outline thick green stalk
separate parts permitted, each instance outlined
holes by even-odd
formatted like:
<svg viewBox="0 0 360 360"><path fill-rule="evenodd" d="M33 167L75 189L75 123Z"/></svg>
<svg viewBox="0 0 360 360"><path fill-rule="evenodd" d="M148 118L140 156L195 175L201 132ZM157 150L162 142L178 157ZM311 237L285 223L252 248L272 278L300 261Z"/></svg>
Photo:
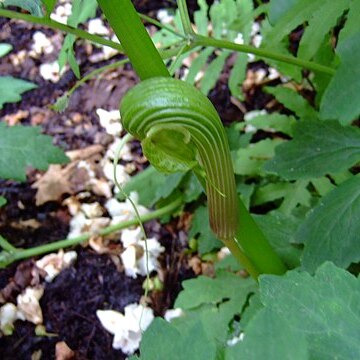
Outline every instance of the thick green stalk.
<svg viewBox="0 0 360 360"><path fill-rule="evenodd" d="M5 240L0 244L6 251L0 252L0 268L8 265L13 262L18 260L40 255L46 253L56 251L60 249L77 245L90 239L90 237L95 235L106 236L117 231L119 231L128 227L138 224L138 219L133 219L106 227L100 230L96 233L85 233L77 237L60 240L47 244L27 249L19 249L14 247ZM140 216L140 221L145 222L150 221L171 214L182 205L182 199L179 198L171 203L163 207L144 215Z"/></svg>
<svg viewBox="0 0 360 360"><path fill-rule="evenodd" d="M99 5L121 43L134 68L141 80L157 76L170 76L168 71L163 61L140 19L132 3L130 0L98 0Z"/></svg>

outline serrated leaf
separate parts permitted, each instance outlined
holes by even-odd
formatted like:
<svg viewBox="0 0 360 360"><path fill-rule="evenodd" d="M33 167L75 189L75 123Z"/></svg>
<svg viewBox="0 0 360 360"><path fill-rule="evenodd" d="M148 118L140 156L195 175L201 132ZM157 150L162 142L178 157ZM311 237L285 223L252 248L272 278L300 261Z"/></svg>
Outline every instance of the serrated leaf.
<svg viewBox="0 0 360 360"><path fill-rule="evenodd" d="M247 124L250 124L259 129L269 132L281 132L288 135L292 135L294 125L296 124L296 120L293 116L289 116L277 113L273 113L271 114L261 114L251 119L246 121Z"/></svg>
<svg viewBox="0 0 360 360"><path fill-rule="evenodd" d="M0 162L0 177L6 179L12 179L22 181L26 181L26 175L25 171L27 166L42 170L46 170L49 164L62 164L69 161L62 150L52 145L52 140L49 136L41 134L41 129L38 127L31 127L19 126L7 127L4 123L0 123L0 151L1 155Z"/></svg>
<svg viewBox="0 0 360 360"><path fill-rule="evenodd" d="M359 116L360 112L360 68L358 64L360 56L360 30L359 32L347 38L338 45L336 51L340 58L341 62L329 85L323 95L320 107L320 115L322 119L337 119L343 124L349 124Z"/></svg>
<svg viewBox="0 0 360 360"><path fill-rule="evenodd" d="M318 119L318 114L314 108L307 102L308 101L295 91L289 88L278 86L276 87L266 87L265 90L267 93L271 94L281 103L287 108L295 113L299 117L303 119Z"/></svg>
<svg viewBox="0 0 360 360"><path fill-rule="evenodd" d="M281 317L286 319L288 324L293 330L298 331L305 335L308 346L310 359L324 360L333 359L360 359L360 344L358 340L358 335L360 331L360 308L357 300L360 295L360 280L344 270L338 268L331 263L325 263L317 271L314 277L304 272L292 271L281 277L268 275L260 276L260 286L261 300L265 307Z"/></svg>
<svg viewBox="0 0 360 360"><path fill-rule="evenodd" d="M200 85L200 89L206 96L208 93L215 85L220 76L220 74L224 66L226 60L230 53L229 51L223 51L220 55L213 60L208 66L202 79L201 80Z"/></svg>
<svg viewBox="0 0 360 360"><path fill-rule="evenodd" d="M42 4L41 0L2 0L4 1L0 2L0 6L2 5L6 7L9 6L16 6L21 8L29 12L32 16L43 17Z"/></svg>
<svg viewBox="0 0 360 360"><path fill-rule="evenodd" d="M237 56L232 69L230 73L228 84L231 94L241 100L244 100L244 98L241 87L246 77L246 70L248 59L246 54L237 54Z"/></svg>
<svg viewBox="0 0 360 360"><path fill-rule="evenodd" d="M220 272L215 279L204 276L201 276L195 279L187 280L182 283L184 290L179 295L175 303L175 307L179 307L185 310L194 309L202 305L207 304L216 305L223 302L225 299L229 299L224 303L234 303L240 313L243 305L244 305L249 294L254 292L256 288L256 282L250 278L244 279L234 274L227 272Z"/></svg>
<svg viewBox="0 0 360 360"><path fill-rule="evenodd" d="M272 45L280 43L283 38L298 26L302 24L310 18L312 14L318 10L323 5L323 0L307 0L291 1L291 7L289 3L286 7L286 12L282 10L278 11L273 10L273 6L279 8L282 4L282 2L272 0L270 3L270 13L274 13L279 12L276 16L277 21L271 31L267 35L267 46L271 47Z"/></svg>
<svg viewBox="0 0 360 360"><path fill-rule="evenodd" d="M196 11L194 14L194 21L197 29L197 33L201 35L207 35L208 29L208 20L207 16L208 12L208 6L206 1L204 0L198 0L198 4L200 8L200 10Z"/></svg>
<svg viewBox="0 0 360 360"><path fill-rule="evenodd" d="M0 208L4 206L7 202L6 198L5 198L1 196L0 197Z"/></svg>
<svg viewBox="0 0 360 360"><path fill-rule="evenodd" d="M10 103L17 102L21 100L21 94L27 91L37 88L37 85L28 81L23 80L11 77L12 76L0 76L0 109L2 109L5 103Z"/></svg>
<svg viewBox="0 0 360 360"><path fill-rule="evenodd" d="M335 27L339 19L342 15L344 11L348 8L351 1L349 0L339 0L335 1L331 0L323 0L323 4L321 8L316 11L312 14L307 26L301 39L297 56L304 59L311 59L316 53L323 41L325 37L333 27Z"/></svg>
<svg viewBox="0 0 360 360"><path fill-rule="evenodd" d="M43 0L44 6L45 4L47 16L51 16L50 15L54 8L56 4L57 0Z"/></svg>
<svg viewBox="0 0 360 360"><path fill-rule="evenodd" d="M349 10L346 16L346 22L343 28L340 32L338 41L338 45L339 45L347 38L359 32L360 32L359 14L360 12L360 1L356 0L354 0L350 2Z"/></svg>
<svg viewBox="0 0 360 360"><path fill-rule="evenodd" d="M281 359L296 360L308 360L308 345L304 334L298 329L293 328L286 317L280 316L276 313L268 309L261 309L254 317L246 328L244 340L232 347L226 348L226 353L225 360L236 360L240 359L253 360L277 360Z"/></svg>
<svg viewBox="0 0 360 360"><path fill-rule="evenodd" d="M235 151L232 151L232 155L234 168L234 173L241 175L263 175L264 172L262 168L265 162L270 159L274 156L274 151L276 147L282 140L275 139L277 140L265 139L254 144L250 144L249 147Z"/></svg>
<svg viewBox="0 0 360 360"><path fill-rule="evenodd" d="M292 188L287 193L284 198L284 200L279 208L279 212L280 211L289 216L299 204L310 208L311 194L307 188L310 181L304 180L298 180L293 184Z"/></svg>
<svg viewBox="0 0 360 360"><path fill-rule="evenodd" d="M208 208L204 206L200 206L195 212L192 219L192 223L191 228L189 232L189 239L194 238L194 237L198 239L198 250L201 256L202 255L211 251L215 249L219 249L223 246L221 242L217 239L211 230L209 222Z"/></svg>
<svg viewBox="0 0 360 360"><path fill-rule="evenodd" d="M264 169L271 172L274 172L286 179L309 179L333 173L341 172L351 167L360 161L360 130L354 127L347 127L341 126L337 121L307 121L296 124L294 131L294 139L278 146L275 150L275 157L264 165Z"/></svg>
<svg viewBox="0 0 360 360"><path fill-rule="evenodd" d="M253 215L255 220L276 252L290 269L300 266L300 256L303 250L291 244L295 242L294 238L297 230L300 224L300 220L292 216L287 216L278 211L265 215Z"/></svg>
<svg viewBox="0 0 360 360"><path fill-rule="evenodd" d="M210 56L214 49L211 47L209 47L200 52L196 58L192 61L190 68L185 81L191 84L195 82L196 77L201 70L205 65L209 56Z"/></svg>
<svg viewBox="0 0 360 360"><path fill-rule="evenodd" d="M200 195L204 192L204 190L201 184L195 175L191 172L187 179L185 179L184 185L185 189L184 191L185 199L184 199L186 203L194 201L198 199Z"/></svg>
<svg viewBox="0 0 360 360"><path fill-rule="evenodd" d="M296 242L305 242L305 247L302 260L302 266L309 271L313 271L324 261L329 260L341 267L347 267L353 262L357 263L360 259L360 176L358 175L346 181L322 198L320 202L309 215L296 234Z"/></svg>
<svg viewBox="0 0 360 360"><path fill-rule="evenodd" d="M65 111L69 104L69 95L67 94L64 95L58 98L54 104L49 107L55 111L60 112L60 113Z"/></svg>
<svg viewBox="0 0 360 360"><path fill-rule="evenodd" d="M9 53L13 48L11 44L4 43L0 43L0 57L2 57Z"/></svg>

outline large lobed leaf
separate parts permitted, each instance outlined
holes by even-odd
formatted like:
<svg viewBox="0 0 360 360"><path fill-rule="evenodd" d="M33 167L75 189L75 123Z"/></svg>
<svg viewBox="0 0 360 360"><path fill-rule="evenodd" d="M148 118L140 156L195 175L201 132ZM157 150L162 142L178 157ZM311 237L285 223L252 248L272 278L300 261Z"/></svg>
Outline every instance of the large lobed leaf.
<svg viewBox="0 0 360 360"><path fill-rule="evenodd" d="M360 26L358 32L342 41L337 47L336 51L340 58L341 62L336 72L329 85L325 91L320 106L320 114L322 119L337 119L343 124L349 124L360 115L360 69L359 65L360 53Z"/></svg>
<svg viewBox="0 0 360 360"><path fill-rule="evenodd" d="M40 170L46 170L49 164L60 163L66 163L68 159L62 150L52 145L51 137L41 134L39 127L29 127L21 126L7 127L4 123L0 123L0 151L1 155L0 162L0 178L11 179L22 181L26 181L26 167L30 166Z"/></svg>
<svg viewBox="0 0 360 360"><path fill-rule="evenodd" d="M360 129L348 126L346 127L342 126L336 121L308 121L304 122L300 122L294 127L294 139L278 146L275 150L275 157L266 163L264 167L265 170L276 173L284 178L289 180L300 179L309 179L333 173L338 173L351 167L360 161Z"/></svg>
<svg viewBox="0 0 360 360"><path fill-rule="evenodd" d="M313 271L324 261L329 260L341 267L346 267L353 263L360 261L360 175L357 175L344 182L335 189L322 198L319 204L310 214L300 228L296 236L296 241L305 245L302 261L302 267L309 271Z"/></svg>

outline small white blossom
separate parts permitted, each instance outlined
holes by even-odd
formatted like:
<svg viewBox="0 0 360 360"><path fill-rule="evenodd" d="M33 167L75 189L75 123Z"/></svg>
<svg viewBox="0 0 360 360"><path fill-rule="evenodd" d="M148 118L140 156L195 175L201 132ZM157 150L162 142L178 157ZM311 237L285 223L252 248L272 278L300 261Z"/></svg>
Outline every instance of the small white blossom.
<svg viewBox="0 0 360 360"><path fill-rule="evenodd" d="M60 68L58 62L54 61L56 62L51 63L47 63L41 64L39 68L40 74L44 79L50 81L54 83L58 82L63 71L60 72Z"/></svg>
<svg viewBox="0 0 360 360"><path fill-rule="evenodd" d="M121 133L122 129L122 125L120 121L120 114L119 110L115 110L109 111L100 108L95 111L96 112L99 118L100 124L104 129L105 127L106 132L111 135L118 135Z"/></svg>
<svg viewBox="0 0 360 360"><path fill-rule="evenodd" d="M88 32L92 34L103 35L105 35L103 36L109 35L109 30L105 27L103 21L99 18L95 18L97 19L93 19L89 20L88 27Z"/></svg>
<svg viewBox="0 0 360 360"><path fill-rule="evenodd" d="M42 32L40 31L36 31L33 35L33 40L32 51L34 56L41 55L42 53L49 54L53 52L54 48L52 44L50 39Z"/></svg>
<svg viewBox="0 0 360 360"><path fill-rule="evenodd" d="M96 314L103 327L114 336L112 345L114 349L121 349L122 352L129 355L133 354L139 347L143 331L145 331L154 319L153 310L138 304L130 304L125 307L124 311L124 315L118 311L110 310L97 310Z"/></svg>

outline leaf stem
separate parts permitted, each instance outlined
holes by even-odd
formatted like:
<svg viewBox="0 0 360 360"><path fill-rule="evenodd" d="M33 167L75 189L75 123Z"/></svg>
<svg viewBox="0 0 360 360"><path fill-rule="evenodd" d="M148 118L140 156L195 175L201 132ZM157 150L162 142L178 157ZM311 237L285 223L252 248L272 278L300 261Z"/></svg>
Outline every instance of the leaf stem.
<svg viewBox="0 0 360 360"><path fill-rule="evenodd" d="M81 29L75 28L68 25L63 24L46 17L42 18L10 10L0 9L0 15L7 18L23 20L32 23L43 25L50 28L72 34L80 38L87 40L91 42L110 47L119 51L120 52L124 52L123 48L120 44L97 35L91 34Z"/></svg>
<svg viewBox="0 0 360 360"><path fill-rule="evenodd" d="M183 28L185 34L189 36L189 35L192 36L195 34L193 29L191 23L187 6L186 0L178 0L177 3Z"/></svg>
<svg viewBox="0 0 360 360"><path fill-rule="evenodd" d="M77 237L60 240L47 244L27 249L18 249L16 248L8 249L3 248L10 253L5 254L0 253L0 267L6 266L15 261L43 254L72 246L77 245L90 239L90 237L95 235L106 236L112 233L138 224L138 218L130 220L106 227L100 230L96 233L85 233ZM182 203L182 199L178 197L175 201L159 209L155 210L150 213L140 216L140 220L143 222L147 222L173 213ZM5 244L1 243L1 247Z"/></svg>
<svg viewBox="0 0 360 360"><path fill-rule="evenodd" d="M330 75L334 75L336 70L333 68L313 62L301 59L295 57L274 52L264 49L258 48L248 45L243 45L234 43L229 41L217 39L196 34L195 33L194 38L193 46L211 46L217 48L227 49L232 50L239 52L246 53L250 53L258 56L275 60L291 64L314 71L321 72Z"/></svg>

